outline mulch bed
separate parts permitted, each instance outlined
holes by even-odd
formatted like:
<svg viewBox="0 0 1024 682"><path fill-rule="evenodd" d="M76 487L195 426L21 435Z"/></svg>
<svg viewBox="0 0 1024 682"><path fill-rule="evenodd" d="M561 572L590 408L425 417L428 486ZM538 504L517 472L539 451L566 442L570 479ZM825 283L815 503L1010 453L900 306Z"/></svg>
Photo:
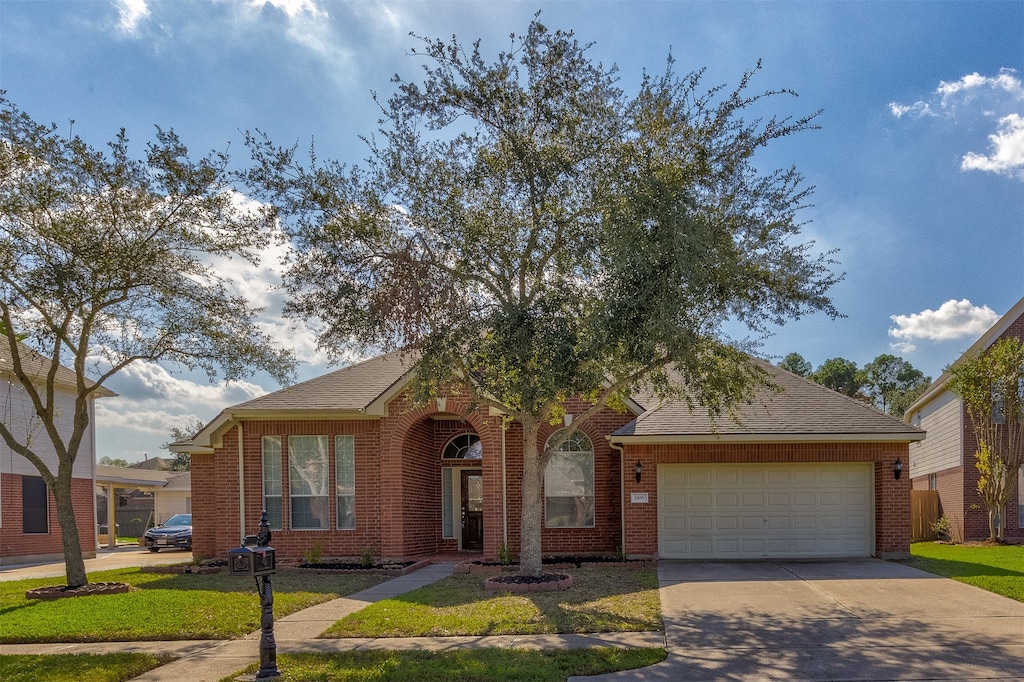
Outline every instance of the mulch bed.
<svg viewBox="0 0 1024 682"><path fill-rule="evenodd" d="M51 600L82 596L105 595L126 593L132 590L130 584L115 582L97 582L74 588L64 585L40 587L26 592L26 599Z"/></svg>
<svg viewBox="0 0 1024 682"><path fill-rule="evenodd" d="M552 569L583 569L589 567L610 566L641 570L657 567L657 559L620 559L615 557L586 555L576 556L546 556L542 558L542 564L546 567ZM506 572L519 572L519 564L504 564L498 561L482 560L465 561L455 567L455 573L490 574Z"/></svg>
<svg viewBox="0 0 1024 682"><path fill-rule="evenodd" d="M486 579L484 585L486 592L500 592L523 593L546 591L557 591L570 589L575 584L571 575L560 573L546 573L538 575L520 575L522 574L494 576Z"/></svg>
<svg viewBox="0 0 1024 682"><path fill-rule="evenodd" d="M398 561L374 564L368 566L359 562L339 561L308 563L304 562L296 565L290 565L278 563L276 568L318 573L348 572L357 573L369 573L391 575L405 575L421 568L429 564L430 560L412 561Z"/></svg>

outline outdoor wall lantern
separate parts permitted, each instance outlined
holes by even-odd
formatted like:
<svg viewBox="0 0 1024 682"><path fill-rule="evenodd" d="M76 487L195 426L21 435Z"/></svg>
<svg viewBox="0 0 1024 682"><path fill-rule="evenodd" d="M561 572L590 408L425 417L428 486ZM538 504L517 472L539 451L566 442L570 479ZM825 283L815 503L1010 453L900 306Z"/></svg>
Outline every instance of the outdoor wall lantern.
<svg viewBox="0 0 1024 682"><path fill-rule="evenodd" d="M635 465L634 470L635 475L635 479L637 483L641 482L643 470L642 463L638 460Z"/></svg>
<svg viewBox="0 0 1024 682"><path fill-rule="evenodd" d="M903 468L903 464L898 456L894 463L893 469L894 479L900 479Z"/></svg>

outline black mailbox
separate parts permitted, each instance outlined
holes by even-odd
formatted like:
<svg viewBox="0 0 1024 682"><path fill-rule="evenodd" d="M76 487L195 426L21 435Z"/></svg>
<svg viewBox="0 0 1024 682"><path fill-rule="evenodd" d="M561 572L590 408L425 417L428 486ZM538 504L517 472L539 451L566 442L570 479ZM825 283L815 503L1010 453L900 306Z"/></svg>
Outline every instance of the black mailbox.
<svg viewBox="0 0 1024 682"><path fill-rule="evenodd" d="M230 575L255 577L272 574L276 571L275 549L268 546L249 547L244 545L229 552L228 558Z"/></svg>

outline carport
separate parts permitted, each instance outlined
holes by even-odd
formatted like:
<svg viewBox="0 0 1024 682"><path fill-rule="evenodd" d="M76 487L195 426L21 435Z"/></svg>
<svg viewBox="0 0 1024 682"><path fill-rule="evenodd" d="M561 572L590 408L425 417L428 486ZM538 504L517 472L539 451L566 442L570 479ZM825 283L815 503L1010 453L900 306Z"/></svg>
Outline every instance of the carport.
<svg viewBox="0 0 1024 682"><path fill-rule="evenodd" d="M165 487L169 478L180 475L181 472L174 472L96 465L94 481L95 486L103 489L107 497L107 517L106 522L108 530L106 548L117 548L116 498L117 489L140 490L146 492L155 492ZM96 527L96 543L99 548L99 528Z"/></svg>

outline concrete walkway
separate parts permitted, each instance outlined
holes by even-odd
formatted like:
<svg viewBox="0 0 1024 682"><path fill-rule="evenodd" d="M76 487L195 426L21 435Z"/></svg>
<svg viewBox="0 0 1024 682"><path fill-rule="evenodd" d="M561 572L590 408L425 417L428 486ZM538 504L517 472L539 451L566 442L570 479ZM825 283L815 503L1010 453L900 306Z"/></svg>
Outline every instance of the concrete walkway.
<svg viewBox="0 0 1024 682"><path fill-rule="evenodd" d="M429 565L412 573L394 578L352 595L326 602L275 620L274 634L278 653L335 653L359 650L419 650L442 651L475 648L519 648L536 650L612 646L637 648L664 647L666 638L660 632L577 635L529 635L387 638L315 639L336 621L372 603L397 596L451 575L455 563L438 563ZM40 654L134 652L178 656L177 660L135 678L135 682L215 682L259 661L259 630L237 640L77 643L4 645L0 649L2 654Z"/></svg>

